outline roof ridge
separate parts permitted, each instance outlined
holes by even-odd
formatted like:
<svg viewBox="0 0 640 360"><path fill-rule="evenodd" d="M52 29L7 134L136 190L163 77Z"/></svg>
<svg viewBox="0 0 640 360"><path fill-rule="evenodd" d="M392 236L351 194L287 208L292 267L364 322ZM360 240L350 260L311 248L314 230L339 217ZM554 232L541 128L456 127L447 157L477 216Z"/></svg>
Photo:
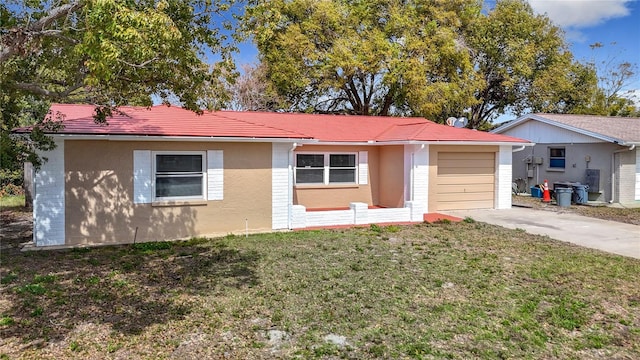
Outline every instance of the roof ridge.
<svg viewBox="0 0 640 360"><path fill-rule="evenodd" d="M266 123L255 122L231 116L227 116L218 113L224 113L224 111L217 111L211 113L215 115L226 119L238 121L257 126L261 126L272 129L276 130L285 131L290 133L296 135L312 139L315 137L294 130L283 128L277 127L270 125L264 124ZM235 113L232 111L226 111L229 113ZM248 113L247 111L242 113Z"/></svg>
<svg viewBox="0 0 640 360"><path fill-rule="evenodd" d="M592 118L603 118L621 120L640 120L640 117L636 117L614 116L607 115L585 114L575 114L553 113L533 113L533 115L537 115L543 117L551 116L568 117L579 117L583 118L587 117Z"/></svg>
<svg viewBox="0 0 640 360"><path fill-rule="evenodd" d="M401 126L409 126L422 125L419 127L420 128L413 131L411 136L414 137L418 135L421 131L423 131L426 126L428 126L430 121L426 120L427 121L415 122L417 123L397 124L393 124L391 125L386 129L373 138L377 141L385 136L384 135Z"/></svg>

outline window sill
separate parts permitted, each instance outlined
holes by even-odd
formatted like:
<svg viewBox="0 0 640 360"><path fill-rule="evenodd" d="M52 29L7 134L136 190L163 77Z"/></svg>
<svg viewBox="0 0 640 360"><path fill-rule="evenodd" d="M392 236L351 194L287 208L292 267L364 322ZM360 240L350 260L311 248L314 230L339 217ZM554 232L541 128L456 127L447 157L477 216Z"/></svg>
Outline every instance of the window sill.
<svg viewBox="0 0 640 360"><path fill-rule="evenodd" d="M355 189L360 187L360 185L356 184L336 184L332 185L316 184L298 184L300 185L296 185L293 187L300 189L338 189L353 188Z"/></svg>
<svg viewBox="0 0 640 360"><path fill-rule="evenodd" d="M546 171L549 172L565 172L565 169L563 168L547 168Z"/></svg>
<svg viewBox="0 0 640 360"><path fill-rule="evenodd" d="M152 207L166 207L187 206L206 206L208 201L204 200L174 200L172 201L155 201L151 203Z"/></svg>

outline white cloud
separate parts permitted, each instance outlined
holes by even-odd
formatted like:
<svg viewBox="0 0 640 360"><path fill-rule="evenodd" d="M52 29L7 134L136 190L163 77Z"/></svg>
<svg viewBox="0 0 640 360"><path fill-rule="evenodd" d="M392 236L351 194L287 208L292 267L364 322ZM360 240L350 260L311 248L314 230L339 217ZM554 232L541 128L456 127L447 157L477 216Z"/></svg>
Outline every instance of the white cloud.
<svg viewBox="0 0 640 360"><path fill-rule="evenodd" d="M623 91L620 96L630 99L636 103L636 106L640 106L640 89L632 89L634 90Z"/></svg>
<svg viewBox="0 0 640 360"><path fill-rule="evenodd" d="M581 28L585 28L597 25L612 19L626 16L630 14L630 10L627 5L633 0L528 0L534 11L540 14L546 14L554 23L563 28L572 28L576 29Z"/></svg>

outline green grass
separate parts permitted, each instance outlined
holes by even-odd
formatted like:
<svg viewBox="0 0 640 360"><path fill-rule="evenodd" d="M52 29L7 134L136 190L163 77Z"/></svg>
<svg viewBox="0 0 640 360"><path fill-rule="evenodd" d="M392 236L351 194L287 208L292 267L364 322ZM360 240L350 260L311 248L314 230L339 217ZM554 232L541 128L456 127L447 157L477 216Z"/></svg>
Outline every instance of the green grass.
<svg viewBox="0 0 640 360"><path fill-rule="evenodd" d="M372 227L339 231L313 231L202 239L170 243L155 243L77 250L3 254L1 269L4 291L0 293L0 353L15 358L101 358L108 354L113 358L228 358L232 359L311 358L368 358L449 359L484 358L553 359L640 358L640 261L573 246L518 231L468 221L460 223L425 224L413 226ZM277 329L287 334L282 340L270 339L269 332ZM346 344L336 344L324 339L329 335L346 338ZM23 345L41 341L39 346Z"/></svg>
<svg viewBox="0 0 640 360"><path fill-rule="evenodd" d="M23 208L25 205L25 196L23 195L18 195L14 196L4 196L0 197L0 209L2 210L13 209Z"/></svg>

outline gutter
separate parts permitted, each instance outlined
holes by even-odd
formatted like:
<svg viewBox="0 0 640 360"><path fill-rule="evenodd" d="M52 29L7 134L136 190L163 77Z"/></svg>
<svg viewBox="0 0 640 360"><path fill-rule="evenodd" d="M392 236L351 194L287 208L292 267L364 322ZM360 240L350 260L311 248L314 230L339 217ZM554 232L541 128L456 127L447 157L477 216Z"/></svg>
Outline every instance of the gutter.
<svg viewBox="0 0 640 360"><path fill-rule="evenodd" d="M616 154L621 153L628 151L633 151L636 147L636 145L637 144L633 143L625 146L628 146L628 148L615 151L612 153L611 164L611 198L609 202L609 203L613 203L614 201L615 185L615 175L616 171L615 164L615 158Z"/></svg>
<svg viewBox="0 0 640 360"><path fill-rule="evenodd" d="M311 144L318 143L318 140L310 138L282 138L260 137L227 137L205 136L172 136L150 135L124 135L102 134L86 135L88 134L46 134L49 136L56 138L74 140L95 140L118 141L168 141L191 142L259 142L282 143L291 143L293 140L299 144L304 143Z"/></svg>

